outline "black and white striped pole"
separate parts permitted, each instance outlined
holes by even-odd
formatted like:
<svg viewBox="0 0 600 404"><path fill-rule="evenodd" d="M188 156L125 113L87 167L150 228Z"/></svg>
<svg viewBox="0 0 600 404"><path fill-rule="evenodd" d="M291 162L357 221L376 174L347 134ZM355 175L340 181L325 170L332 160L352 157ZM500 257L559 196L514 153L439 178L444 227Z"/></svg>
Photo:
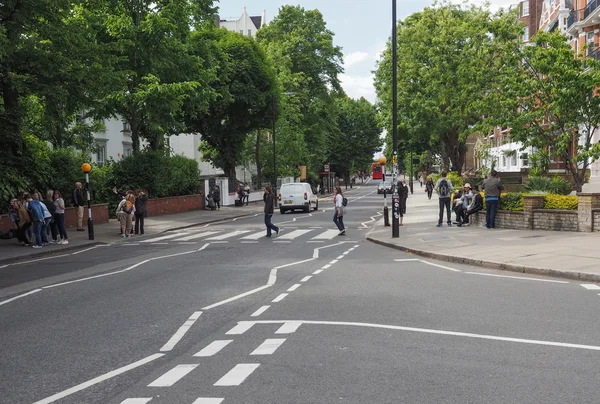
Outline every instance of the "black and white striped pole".
<svg viewBox="0 0 600 404"><path fill-rule="evenodd" d="M84 163L82 166L82 171L85 173L86 177L87 202L88 208L88 217L87 221L88 231L89 240L94 240L94 233L92 217L91 200L91 191L89 178L89 174L92 168L89 163Z"/></svg>
<svg viewBox="0 0 600 404"><path fill-rule="evenodd" d="M399 238L399 219L400 213L399 196L397 184L397 176L398 172L397 157L398 146L397 143L398 139L397 128L397 59L397 22L396 18L397 2L396 0L392 0L392 93L392 124L393 146L393 163L392 196L393 205L392 208L392 238Z"/></svg>

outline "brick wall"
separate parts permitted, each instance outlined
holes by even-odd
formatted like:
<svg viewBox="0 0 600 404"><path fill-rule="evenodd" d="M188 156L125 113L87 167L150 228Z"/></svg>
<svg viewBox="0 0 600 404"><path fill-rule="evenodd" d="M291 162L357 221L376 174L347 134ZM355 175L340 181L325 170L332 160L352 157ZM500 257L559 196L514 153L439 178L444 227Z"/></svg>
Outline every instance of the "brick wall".
<svg viewBox="0 0 600 404"><path fill-rule="evenodd" d="M533 212L534 219L533 220L535 230L571 231L576 232L578 231L578 212L570 210L552 210L540 209Z"/></svg>
<svg viewBox="0 0 600 404"><path fill-rule="evenodd" d="M204 194L198 194L196 195L192 195L154 199L148 200L146 205L147 209L147 216L157 216L169 214L183 213L185 212L204 209Z"/></svg>
<svg viewBox="0 0 600 404"><path fill-rule="evenodd" d="M496 228L503 228L516 229L523 230L528 229L526 222L524 220L524 212L506 211L501 210L497 212L496 219ZM471 217L471 224L482 227L485 226L486 216L486 211L480 211L476 215Z"/></svg>
<svg viewBox="0 0 600 404"><path fill-rule="evenodd" d="M108 204L98 204L96 205L92 205L92 218L95 225L109 223L109 217ZM77 212L75 207L67 207L65 211L65 226L68 228L72 228L77 226ZM0 215L0 233L4 233L8 231L11 226L8 215ZM84 227L87 226L88 211L86 206L84 210L83 223Z"/></svg>

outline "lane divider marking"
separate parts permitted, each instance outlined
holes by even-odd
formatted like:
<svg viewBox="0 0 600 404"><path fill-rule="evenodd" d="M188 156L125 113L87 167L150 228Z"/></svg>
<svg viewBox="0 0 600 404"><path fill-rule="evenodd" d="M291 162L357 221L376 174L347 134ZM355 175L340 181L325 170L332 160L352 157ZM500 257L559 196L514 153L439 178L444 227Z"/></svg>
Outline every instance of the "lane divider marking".
<svg viewBox="0 0 600 404"><path fill-rule="evenodd" d="M211 343L200 351L193 355L195 357L209 357L214 355L221 351L224 348L234 340L216 340Z"/></svg>
<svg viewBox="0 0 600 404"><path fill-rule="evenodd" d="M197 311L189 317L187 321L183 324L169 340L159 351L164 352L171 351L176 345L184 336L187 332L200 317L203 311Z"/></svg>
<svg viewBox="0 0 600 404"><path fill-rule="evenodd" d="M213 385L216 386L237 386L244 382L244 380L252 374L261 364L238 364L226 374Z"/></svg>

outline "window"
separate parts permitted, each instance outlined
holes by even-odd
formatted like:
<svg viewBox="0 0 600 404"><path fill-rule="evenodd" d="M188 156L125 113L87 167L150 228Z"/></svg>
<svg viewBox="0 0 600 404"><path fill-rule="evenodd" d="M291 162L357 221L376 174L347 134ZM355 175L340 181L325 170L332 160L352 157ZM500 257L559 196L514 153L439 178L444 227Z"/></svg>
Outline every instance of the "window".
<svg viewBox="0 0 600 404"><path fill-rule="evenodd" d="M523 37L522 35L523 42L529 42L529 27L525 27L524 30Z"/></svg>
<svg viewBox="0 0 600 404"><path fill-rule="evenodd" d="M511 159L511 165L515 167L517 166L517 155L516 151L512 154Z"/></svg>
<svg viewBox="0 0 600 404"><path fill-rule="evenodd" d="M243 35L244 31L243 30L239 30L239 33Z"/></svg>
<svg viewBox="0 0 600 404"><path fill-rule="evenodd" d="M103 139L96 139L95 144L96 142L96 162L98 166L102 166L106 163L107 155L107 140Z"/></svg>
<svg viewBox="0 0 600 404"><path fill-rule="evenodd" d="M130 142L123 142L123 155L126 157L128 157L132 155L133 151L132 143Z"/></svg>
<svg viewBox="0 0 600 404"><path fill-rule="evenodd" d="M521 16L528 16L529 14L529 0L526 0L521 3L521 6L522 12Z"/></svg>
<svg viewBox="0 0 600 404"><path fill-rule="evenodd" d="M590 56L595 50L595 35L593 31L591 32L587 32L586 35L587 52L587 56Z"/></svg>
<svg viewBox="0 0 600 404"><path fill-rule="evenodd" d="M521 166L529 166L528 153L522 153L520 159L521 157Z"/></svg>
<svg viewBox="0 0 600 404"><path fill-rule="evenodd" d="M507 162L506 155L503 155L502 158L502 166L505 167L507 166Z"/></svg>
<svg viewBox="0 0 600 404"><path fill-rule="evenodd" d="M129 123L124 121L123 124L123 132L127 132L127 133L131 132L131 127Z"/></svg>

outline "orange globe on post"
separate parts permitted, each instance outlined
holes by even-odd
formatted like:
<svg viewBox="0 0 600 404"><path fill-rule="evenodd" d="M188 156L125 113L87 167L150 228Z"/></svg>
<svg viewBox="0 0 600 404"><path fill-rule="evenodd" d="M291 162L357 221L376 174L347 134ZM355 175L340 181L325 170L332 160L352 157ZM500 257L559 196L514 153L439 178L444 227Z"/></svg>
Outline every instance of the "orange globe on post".
<svg viewBox="0 0 600 404"><path fill-rule="evenodd" d="M381 156L378 160L380 164L385 165L387 161L386 157L385 156Z"/></svg>
<svg viewBox="0 0 600 404"><path fill-rule="evenodd" d="M88 163L84 163L81 168L84 173L88 173L90 172L92 168L90 164Z"/></svg>

